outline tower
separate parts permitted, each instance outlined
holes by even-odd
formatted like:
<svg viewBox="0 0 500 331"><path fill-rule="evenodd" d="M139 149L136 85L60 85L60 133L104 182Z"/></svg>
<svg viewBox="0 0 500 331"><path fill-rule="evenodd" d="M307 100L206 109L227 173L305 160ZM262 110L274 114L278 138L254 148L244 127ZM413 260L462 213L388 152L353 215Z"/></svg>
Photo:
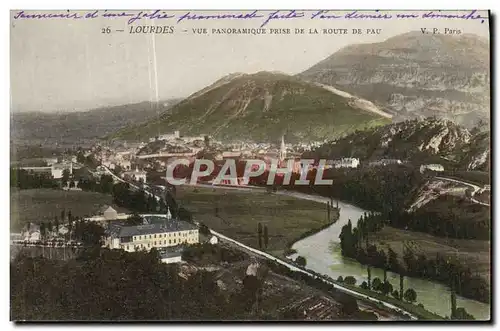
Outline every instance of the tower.
<svg viewBox="0 0 500 331"><path fill-rule="evenodd" d="M285 160L286 156L286 148L284 138L284 134L282 137L280 149L279 155L279 159L282 163Z"/></svg>

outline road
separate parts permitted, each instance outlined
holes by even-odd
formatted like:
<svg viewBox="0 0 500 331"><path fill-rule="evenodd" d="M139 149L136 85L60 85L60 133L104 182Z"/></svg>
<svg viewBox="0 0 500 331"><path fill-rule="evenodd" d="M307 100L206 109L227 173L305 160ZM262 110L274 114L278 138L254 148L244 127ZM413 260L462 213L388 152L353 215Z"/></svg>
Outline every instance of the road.
<svg viewBox="0 0 500 331"><path fill-rule="evenodd" d="M437 176L434 178L438 179L452 182L461 184L472 188L473 190L471 201L473 202L481 205L490 207L490 204L479 201L475 199L474 200L474 196L480 189L481 191L481 187L478 186L470 183L458 180L445 177L441 177Z"/></svg>

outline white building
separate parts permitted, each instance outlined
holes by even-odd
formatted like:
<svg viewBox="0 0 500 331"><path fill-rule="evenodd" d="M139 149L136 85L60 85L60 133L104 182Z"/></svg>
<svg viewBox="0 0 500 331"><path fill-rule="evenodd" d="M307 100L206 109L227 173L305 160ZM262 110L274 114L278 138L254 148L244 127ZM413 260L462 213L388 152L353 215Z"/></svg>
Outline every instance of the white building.
<svg viewBox="0 0 500 331"><path fill-rule="evenodd" d="M163 134L158 136L158 140L172 140L180 138L180 132L178 131L174 131L174 133L167 134Z"/></svg>
<svg viewBox="0 0 500 331"><path fill-rule="evenodd" d="M110 206L103 206L105 207L101 208L101 212L105 219L106 220L113 220L117 219L118 214L116 210Z"/></svg>
<svg viewBox="0 0 500 331"><path fill-rule="evenodd" d="M422 173L426 170L434 171L438 172L442 172L444 171L444 167L440 164L428 164L424 165L421 165L420 170L421 174Z"/></svg>
<svg viewBox="0 0 500 331"><path fill-rule="evenodd" d="M199 242L199 237L198 228L192 224L178 220L171 220L162 224L152 224L132 226L111 225L109 229L107 230L108 234L104 245L112 249L122 249L131 252L144 249L148 251L153 247L158 248L172 247L182 244L195 244Z"/></svg>
<svg viewBox="0 0 500 331"><path fill-rule="evenodd" d="M65 225L61 225L58 230L59 234L64 235L69 232L69 230Z"/></svg>
<svg viewBox="0 0 500 331"><path fill-rule="evenodd" d="M160 259L162 263L170 264L171 263L178 263L182 262L182 253L179 251L169 252L171 251L162 251L164 252L160 252Z"/></svg>
<svg viewBox="0 0 500 331"><path fill-rule="evenodd" d="M342 158L338 160L334 160L330 162L327 161L327 166L337 168L356 168L358 167L360 163L359 158ZM327 168L329 167L324 167Z"/></svg>
<svg viewBox="0 0 500 331"><path fill-rule="evenodd" d="M383 166L397 164L399 165L403 163L402 162L400 159L379 159L381 160L374 161L369 163L370 166Z"/></svg>
<svg viewBox="0 0 500 331"><path fill-rule="evenodd" d="M216 236L212 236L209 241L210 244L214 245L218 244L218 240L219 241L217 237Z"/></svg>
<svg viewBox="0 0 500 331"><path fill-rule="evenodd" d="M21 238L22 237L24 241L35 242L41 240L41 234L39 225L32 223L31 223L25 227L21 234Z"/></svg>

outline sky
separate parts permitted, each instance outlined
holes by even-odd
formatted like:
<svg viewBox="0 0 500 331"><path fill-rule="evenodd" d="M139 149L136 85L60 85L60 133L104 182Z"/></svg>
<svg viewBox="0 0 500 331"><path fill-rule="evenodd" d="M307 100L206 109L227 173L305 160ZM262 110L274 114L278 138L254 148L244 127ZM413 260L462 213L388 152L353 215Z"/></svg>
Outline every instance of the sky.
<svg viewBox="0 0 500 331"><path fill-rule="evenodd" d="M487 22L482 24L477 20L449 19L376 20L364 19L311 20L310 16L313 12L306 12L306 18L281 20L273 20L266 25L267 35L246 35L210 34L211 28L258 28L264 20L193 20L176 23L176 19L154 20L157 26L173 26L174 33L154 35L154 42L151 34L129 33L129 28L152 24L153 20L143 19L128 25L128 18L62 19L13 19L19 11L12 11L10 24L11 42L11 111L30 111L59 112L81 111L101 107L156 100L156 94L160 100L186 97L228 74L236 72L252 73L260 71L278 71L290 74L300 73L340 49L350 44L379 42L396 35L425 28L430 29L459 29L464 33L470 33L489 38ZM337 29L348 29L349 34L308 34L309 29L317 29L320 33L322 28ZM380 34L352 35L352 28L361 29L380 29ZM270 29L291 28L292 34L270 34ZM209 34L205 35L194 34L192 29L207 27ZM295 28L306 29L306 34L300 35L293 34ZM164 11L177 17L186 12ZM342 16L348 12L334 11L336 15ZM45 11L29 12L25 14L50 13ZM190 12L209 15L217 12ZM108 34L101 31L108 27L112 31ZM82 15L90 11L81 12L70 11ZM267 16L271 11L260 11ZM156 56L156 71L154 64L154 52ZM479 12L483 16L487 16L486 12ZM155 75L158 83L156 90Z"/></svg>

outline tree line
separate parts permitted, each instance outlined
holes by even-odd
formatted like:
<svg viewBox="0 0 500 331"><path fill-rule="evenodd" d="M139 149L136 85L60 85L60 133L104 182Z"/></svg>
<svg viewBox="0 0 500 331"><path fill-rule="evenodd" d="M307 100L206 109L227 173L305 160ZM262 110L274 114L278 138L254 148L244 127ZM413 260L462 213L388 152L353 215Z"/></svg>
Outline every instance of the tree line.
<svg viewBox="0 0 500 331"><path fill-rule="evenodd" d="M33 189L46 188L51 189L58 188L59 186L56 181L53 180L51 174L30 172L26 170L18 168L10 168L10 186L15 187L21 189Z"/></svg>
<svg viewBox="0 0 500 331"><path fill-rule="evenodd" d="M389 270L400 274L434 280L444 283L455 289L457 293L463 296L488 303L490 300L490 291L488 283L480 276L472 273L471 268L459 261L454 259L447 259L442 254L437 253L435 258L430 258L423 254L415 254L411 248L406 245L403 258L404 264L400 263L396 252L389 247L387 254L383 249L378 249L377 246L369 243L368 238L369 232L377 231L384 222L380 215L368 214L362 216L358 222L358 226L353 228L351 220L347 224L343 226L340 235L342 255L353 258L363 264L369 265L383 269L385 273Z"/></svg>

